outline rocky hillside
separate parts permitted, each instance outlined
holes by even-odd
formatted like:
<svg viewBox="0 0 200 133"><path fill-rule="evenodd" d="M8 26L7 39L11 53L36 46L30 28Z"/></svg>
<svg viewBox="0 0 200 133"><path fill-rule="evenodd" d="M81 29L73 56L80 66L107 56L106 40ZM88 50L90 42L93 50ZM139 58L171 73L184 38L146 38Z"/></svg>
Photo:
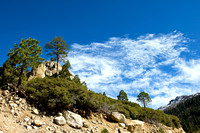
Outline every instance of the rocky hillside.
<svg viewBox="0 0 200 133"><path fill-rule="evenodd" d="M14 91L13 93L10 87L8 90L0 90L0 132L3 133L103 133L129 133L127 132L146 133L154 132L156 133L160 132L173 133L182 133L184 132L182 128L179 129L168 127L159 123L155 124L151 124L143 122L138 120L134 120L126 119L124 115L120 113L116 112L112 112L110 116L103 114L97 113L93 113L89 118L83 118L78 114L76 108L73 112L66 110L58 113L52 112L51 114L47 114L46 112L38 110L38 109L28 103L25 98L19 97Z"/></svg>
<svg viewBox="0 0 200 133"><path fill-rule="evenodd" d="M185 101L194 97L200 95L200 93L195 93L197 94L189 95L177 96L176 98L171 100L166 106L163 106L157 109L164 111L167 110L174 108L181 103L185 102Z"/></svg>

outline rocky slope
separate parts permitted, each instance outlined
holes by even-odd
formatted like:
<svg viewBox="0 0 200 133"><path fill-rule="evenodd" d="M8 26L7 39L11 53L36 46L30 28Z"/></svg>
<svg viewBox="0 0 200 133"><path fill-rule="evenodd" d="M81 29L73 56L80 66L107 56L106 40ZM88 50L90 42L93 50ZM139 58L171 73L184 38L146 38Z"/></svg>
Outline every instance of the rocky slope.
<svg viewBox="0 0 200 133"><path fill-rule="evenodd" d="M120 113L116 112L112 112L110 116L103 114L93 113L90 117L86 118L82 118L81 116L77 114L77 109L73 112L66 110L57 114L52 111L52 115L47 114L39 110L32 105L29 104L25 99L20 97L14 93L10 87L9 90L3 90L5 91L0 90L0 133L100 133L105 129L109 131L109 133L126 133L130 132L134 133L150 133L155 132L155 133L163 131L167 133L182 133L184 132L182 128L178 129L173 129L170 127L165 126L161 124L149 124L138 120L134 120L126 119L124 115ZM107 121L108 118L110 118L112 122Z"/></svg>
<svg viewBox="0 0 200 133"><path fill-rule="evenodd" d="M200 93L195 93L197 94L189 95L177 96L176 98L171 100L166 106L163 106L157 109L164 111L167 110L174 108L179 104L182 103L187 100L192 98L193 97L198 96L196 95L200 95Z"/></svg>

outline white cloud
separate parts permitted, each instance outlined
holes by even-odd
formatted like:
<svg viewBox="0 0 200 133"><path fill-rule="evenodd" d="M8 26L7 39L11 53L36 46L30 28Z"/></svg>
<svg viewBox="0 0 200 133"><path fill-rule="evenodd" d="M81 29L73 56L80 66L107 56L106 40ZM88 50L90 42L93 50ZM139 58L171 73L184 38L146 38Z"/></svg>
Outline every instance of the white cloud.
<svg viewBox="0 0 200 133"><path fill-rule="evenodd" d="M108 96L116 97L121 89L124 89L129 95L131 101L133 101L140 91L145 91L149 93L153 100L151 107L156 108L167 103L178 95L190 93L194 93L198 91L198 87L197 84L200 85L199 78L200 80L200 60L192 60L186 61L180 56L184 52L190 52L185 45L187 40L182 33L172 32L174 33L157 35L151 34L141 36L136 39L113 37L107 41L102 43L95 42L85 45L73 44L68 57L72 66L72 72L79 75L82 81L86 81L88 88L97 92L101 92L105 91Z"/></svg>

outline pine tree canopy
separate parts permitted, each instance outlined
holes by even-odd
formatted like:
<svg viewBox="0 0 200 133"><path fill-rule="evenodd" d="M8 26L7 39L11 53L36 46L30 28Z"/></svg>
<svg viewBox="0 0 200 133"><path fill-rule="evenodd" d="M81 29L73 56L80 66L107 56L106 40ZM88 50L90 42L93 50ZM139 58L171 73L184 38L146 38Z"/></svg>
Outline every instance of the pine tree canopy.
<svg viewBox="0 0 200 133"><path fill-rule="evenodd" d="M144 106L145 109L147 105L147 104L151 103L152 100L151 99L148 93L145 93L144 91L140 93L137 97L138 97L137 101L141 102Z"/></svg>
<svg viewBox="0 0 200 133"><path fill-rule="evenodd" d="M10 52L8 54L8 58L6 62L5 61L5 66L8 68L19 71L19 76L18 87L21 83L21 81L24 76L24 71L27 71L29 67L31 67L36 68L44 59L39 56L42 55L42 48L39 46L38 45L39 41L35 39L29 38L27 40L23 39L21 39L19 46L16 44L14 45L14 49L10 49Z"/></svg>
<svg viewBox="0 0 200 133"><path fill-rule="evenodd" d="M122 89L119 93L118 97L117 95L118 100L128 101L127 95Z"/></svg>
<svg viewBox="0 0 200 133"><path fill-rule="evenodd" d="M69 46L66 42L62 37L57 37L57 36L50 42L46 43L45 48L44 46L46 53L47 51L47 55L52 56L57 60L57 71L58 69L58 64L60 60L61 59L65 59L63 58L67 57L69 49Z"/></svg>

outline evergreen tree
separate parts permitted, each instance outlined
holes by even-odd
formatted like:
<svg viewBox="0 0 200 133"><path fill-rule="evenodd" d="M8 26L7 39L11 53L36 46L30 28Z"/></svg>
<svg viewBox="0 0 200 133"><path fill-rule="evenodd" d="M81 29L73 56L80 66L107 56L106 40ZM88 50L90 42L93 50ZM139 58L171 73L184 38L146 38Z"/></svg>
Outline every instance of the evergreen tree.
<svg viewBox="0 0 200 133"><path fill-rule="evenodd" d="M83 86L87 87L87 84L84 80L82 83Z"/></svg>
<svg viewBox="0 0 200 133"><path fill-rule="evenodd" d="M73 79L74 82L78 84L82 84L81 83L80 79L78 75L75 75Z"/></svg>
<svg viewBox="0 0 200 133"><path fill-rule="evenodd" d="M137 97L138 97L137 101L141 102L144 106L145 109L147 105L147 104L151 103L152 100L151 99L148 93L145 93L144 91L140 93Z"/></svg>
<svg viewBox="0 0 200 133"><path fill-rule="evenodd" d="M69 45L67 44L66 43L65 39L64 41L62 37L57 37L57 36L50 42L46 43L45 47L44 47L46 52L50 52L46 55L53 56L56 58L57 62L57 72L58 70L58 64L60 60L61 59L65 58L65 56L66 58L69 50Z"/></svg>
<svg viewBox="0 0 200 133"><path fill-rule="evenodd" d="M118 100L128 101L127 95L122 89L119 93L118 97L117 95Z"/></svg>
<svg viewBox="0 0 200 133"><path fill-rule="evenodd" d="M59 77L64 78L65 78L72 80L70 78L71 74L69 70L70 67L71 69L71 65L68 59L66 62L62 67L62 69L59 74Z"/></svg>
<svg viewBox="0 0 200 133"><path fill-rule="evenodd" d="M103 92L103 96L106 96L106 94L107 93Z"/></svg>
<svg viewBox="0 0 200 133"><path fill-rule="evenodd" d="M39 41L35 39L29 38L27 40L23 39L21 39L21 41L19 45L15 44L14 47L14 49L10 49L10 51L8 54L8 58L6 62L4 64L4 69L5 67L8 71L9 69L11 73L19 77L17 85L18 88L20 84L21 86L22 79L26 77L27 76L23 73L26 71L28 71L28 68L31 67L36 68L44 59L39 56L42 54L42 48L39 46L38 45Z"/></svg>

